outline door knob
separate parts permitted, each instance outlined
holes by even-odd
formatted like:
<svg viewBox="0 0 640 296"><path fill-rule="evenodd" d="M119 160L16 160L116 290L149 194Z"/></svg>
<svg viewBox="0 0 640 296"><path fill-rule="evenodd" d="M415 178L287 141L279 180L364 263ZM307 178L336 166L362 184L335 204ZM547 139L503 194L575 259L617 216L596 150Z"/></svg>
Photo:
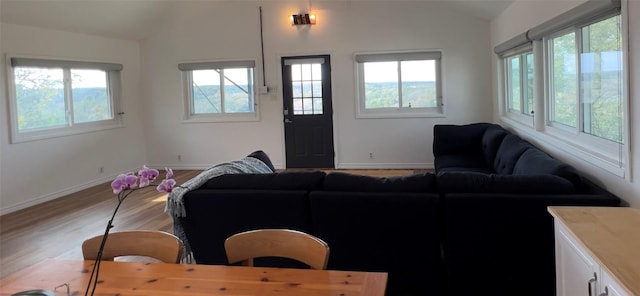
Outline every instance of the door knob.
<svg viewBox="0 0 640 296"><path fill-rule="evenodd" d="M289 119L285 119L284 122L287 123L291 123L294 122Z"/></svg>

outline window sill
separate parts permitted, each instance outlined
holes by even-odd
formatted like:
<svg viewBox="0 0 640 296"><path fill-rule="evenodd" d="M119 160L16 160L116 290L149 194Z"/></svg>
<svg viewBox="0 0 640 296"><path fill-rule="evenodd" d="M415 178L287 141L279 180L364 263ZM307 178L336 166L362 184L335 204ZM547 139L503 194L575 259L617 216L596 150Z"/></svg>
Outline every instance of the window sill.
<svg viewBox="0 0 640 296"><path fill-rule="evenodd" d="M209 123L232 122L255 122L260 120L258 113L252 113L251 115L245 114L236 114L214 115L192 115L182 121L187 124L192 123Z"/></svg>
<svg viewBox="0 0 640 296"><path fill-rule="evenodd" d="M443 113L425 111L423 112L412 112L390 111L386 112L382 111L383 112L373 111L362 111L358 110L356 116L357 119L374 119L379 118L377 119L392 118L444 118L447 116Z"/></svg>
<svg viewBox="0 0 640 296"><path fill-rule="evenodd" d="M582 161L606 171L611 174L624 179L630 179L629 174L626 172L630 169L628 164L625 159L623 151L619 154L614 153L601 149L597 149L595 145L590 144L570 139L565 133L553 130L553 128L545 127L545 130L540 132L535 131L531 126L526 125L507 117L502 117L501 120L505 126L516 129L520 135L528 138L532 138L537 141L556 150L560 150L566 155L578 161ZM620 148L626 149L624 145ZM549 149L542 148L546 151Z"/></svg>
<svg viewBox="0 0 640 296"><path fill-rule="evenodd" d="M22 132L12 131L11 138L11 143L14 144L32 141L76 135L101 131L124 127L124 125L120 120L107 124L97 124L79 127L75 127L69 128L70 127L28 132Z"/></svg>

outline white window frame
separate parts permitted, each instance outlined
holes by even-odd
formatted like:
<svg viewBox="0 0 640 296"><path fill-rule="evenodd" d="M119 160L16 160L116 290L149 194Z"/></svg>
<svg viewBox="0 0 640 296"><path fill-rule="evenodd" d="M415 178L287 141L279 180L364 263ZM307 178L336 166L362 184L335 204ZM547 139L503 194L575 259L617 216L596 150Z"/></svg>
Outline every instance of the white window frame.
<svg viewBox="0 0 640 296"><path fill-rule="evenodd" d="M583 161L627 180L631 180L630 143L629 128L630 124L629 89L629 34L628 1L597 1L593 0L583 3L524 32L494 47L494 52L498 55L497 76L499 103L500 121L518 131L522 134L564 153L578 161ZM575 30L617 15L621 16L622 56L622 113L623 119L621 128L623 143L618 143L580 132L581 128L581 121L574 130L561 124L550 123L551 100L550 68L548 44L549 38L570 30ZM534 68L534 108L535 114L530 122L518 120L506 111L506 103L504 91L505 76L502 54L530 42L533 46ZM578 107L578 113L583 111ZM579 49L575 52L579 55Z"/></svg>
<svg viewBox="0 0 640 296"><path fill-rule="evenodd" d="M121 110L121 75L122 65L115 63L42 57L11 55L7 54L6 58L7 70L7 80L11 134L11 143L17 143L52 138L105 130L124 126L121 118L124 113ZM20 130L18 124L18 114L14 67L29 67L62 69L65 77L64 81L65 105L67 115L65 124L60 126L42 128L38 129ZM80 123L73 122L73 104L71 96L71 86L70 69L97 70L105 71L111 108L111 114L110 119Z"/></svg>
<svg viewBox="0 0 640 296"><path fill-rule="evenodd" d="M183 90L184 105L183 122L189 123L226 122L260 121L259 111L259 107L255 82L256 82L255 60L249 59L244 60L220 61L204 61L180 63L178 67L181 71ZM195 113L193 102L193 81L192 76L193 70L213 70L236 69L239 68L246 68L251 70L251 81L249 86L250 104L252 104L253 110L249 112L235 113L226 113L223 111L220 113ZM221 87L221 94L224 105L224 89Z"/></svg>
<svg viewBox="0 0 640 296"><path fill-rule="evenodd" d="M504 109L502 113L506 117L521 123L529 125L533 119L534 105L532 110L525 110L528 106L525 99L526 87L525 81L527 78L524 72L526 69L526 55L529 54L533 55L533 48L531 43L527 44L501 54L500 58L501 62L502 80L502 98ZM520 100L521 110L519 111L511 108L512 98L511 83L511 70L508 59L518 56L520 61L519 65L520 95ZM535 92L530 99L535 104ZM535 79L535 61L533 61L534 71L534 81ZM531 87L535 88L535 81Z"/></svg>
<svg viewBox="0 0 640 296"><path fill-rule="evenodd" d="M357 96L356 118L402 118L425 117L445 117L443 106L443 98L442 91L443 87L442 62L442 50L425 50L423 51L380 52L371 52L355 53L354 58L356 62L356 82ZM412 60L431 60L435 61L436 79L436 107L429 107L423 108L411 107L385 108L365 108L365 96L364 63L369 62L379 62L386 61L393 62L410 61ZM401 76L398 80L401 81Z"/></svg>
<svg viewBox="0 0 640 296"><path fill-rule="evenodd" d="M624 150L628 149L629 138L628 133L628 99L627 90L629 83L625 69L622 73L622 111L623 120L622 125L623 143L619 143L605 139L583 132L583 109L581 105L582 95L580 61L582 35L581 28L600 22L616 15L611 15L606 17L596 19L589 22L556 32L543 38L544 47L545 85L545 125L544 132L558 141L569 145L582 154L586 155L587 160L619 176L625 176L625 168L628 168L627 154ZM552 121L553 111L553 85L551 72L553 68L552 49L552 39L574 32L576 39L576 89L578 96L576 100L577 115L576 128ZM624 19L621 15L623 27L621 35L623 39L622 54L622 63L624 69L628 64L626 57L628 37L624 29Z"/></svg>

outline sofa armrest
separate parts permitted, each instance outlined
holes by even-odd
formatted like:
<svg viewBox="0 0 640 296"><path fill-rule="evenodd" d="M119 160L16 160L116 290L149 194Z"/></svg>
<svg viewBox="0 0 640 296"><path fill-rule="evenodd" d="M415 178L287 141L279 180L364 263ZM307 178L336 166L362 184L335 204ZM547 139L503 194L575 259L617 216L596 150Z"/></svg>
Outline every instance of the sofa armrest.
<svg viewBox="0 0 640 296"><path fill-rule="evenodd" d="M472 295L476 289L495 279L496 274L501 274L501 285L493 286L492 294L501 295L555 295L555 271L553 218L547 213L547 207L554 205L579 206L618 206L621 200L606 195L586 194L461 194L445 194L444 199L445 207L444 214L445 236L443 243L444 253L448 276L448 285L450 295ZM535 285L531 285L531 279L535 279ZM481 266L483 272L477 272ZM528 287L525 292L521 287Z"/></svg>

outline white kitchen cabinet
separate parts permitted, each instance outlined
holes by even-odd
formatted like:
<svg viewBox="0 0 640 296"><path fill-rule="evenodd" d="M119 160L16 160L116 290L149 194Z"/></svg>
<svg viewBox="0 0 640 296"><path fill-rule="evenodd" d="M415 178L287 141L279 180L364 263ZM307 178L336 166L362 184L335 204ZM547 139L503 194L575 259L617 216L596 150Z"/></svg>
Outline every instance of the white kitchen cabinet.
<svg viewBox="0 0 640 296"><path fill-rule="evenodd" d="M598 275L601 271L599 266L585 251L579 244L572 240L565 227L556 223L555 228L556 275L556 286L557 296L597 295L595 292L598 279Z"/></svg>
<svg viewBox="0 0 640 296"><path fill-rule="evenodd" d="M611 277L607 272L603 270L602 273L601 285L604 292L604 296L617 296L632 295L626 292L625 292L623 288L618 284L616 280ZM640 277L639 279L636 280L640 280Z"/></svg>
<svg viewBox="0 0 640 296"><path fill-rule="evenodd" d="M554 216L555 234L556 268L556 286L557 296L640 296L640 210L628 208L571 207L550 207L549 212Z"/></svg>

